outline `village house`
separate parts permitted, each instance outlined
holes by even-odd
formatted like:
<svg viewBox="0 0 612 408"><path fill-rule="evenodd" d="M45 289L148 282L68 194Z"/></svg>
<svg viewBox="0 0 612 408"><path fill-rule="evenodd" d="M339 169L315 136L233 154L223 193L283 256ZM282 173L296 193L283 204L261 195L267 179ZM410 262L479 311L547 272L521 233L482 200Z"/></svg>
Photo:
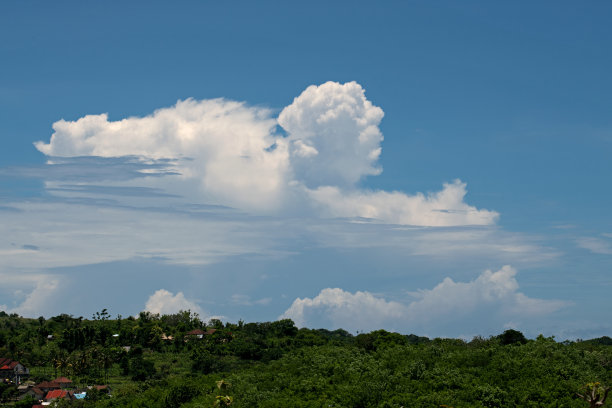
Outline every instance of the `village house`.
<svg viewBox="0 0 612 408"><path fill-rule="evenodd" d="M29 377L29 369L28 369L20 363L7 358L0 358L0 379L3 380L13 382L19 384L23 381Z"/></svg>
<svg viewBox="0 0 612 408"><path fill-rule="evenodd" d="M73 381L65 377L59 377L51 381L44 381L36 385L32 382L24 384L19 399L24 399L29 395L41 403L35 406L47 406L52 405L55 400L62 399L74 400L86 398L88 390L95 389L110 395L110 389L108 385L95 385L84 388L75 388Z"/></svg>
<svg viewBox="0 0 612 408"><path fill-rule="evenodd" d="M199 329L196 329L186 333L185 338L185 340L196 339L202 339L205 333L203 330Z"/></svg>
<svg viewBox="0 0 612 408"><path fill-rule="evenodd" d="M28 396L28 395L39 401L43 400L46 394L46 392L41 389L40 388L35 386L35 387L28 388L20 397L20 399L22 399Z"/></svg>
<svg viewBox="0 0 612 408"><path fill-rule="evenodd" d="M54 390L61 389L61 385L53 381L43 381L37 385L38 388L42 390L46 393L52 390Z"/></svg>
<svg viewBox="0 0 612 408"><path fill-rule="evenodd" d="M57 384L63 389L68 388L72 386L72 381L69 379L65 377L59 377L52 381Z"/></svg>
<svg viewBox="0 0 612 408"><path fill-rule="evenodd" d="M184 337L185 341L193 339L203 339L205 335L206 336L211 335L216 332L216 329L209 329L206 331L204 331L200 329L196 329L187 333Z"/></svg>
<svg viewBox="0 0 612 408"><path fill-rule="evenodd" d="M56 389L58 390L53 390L48 392L44 398L44 402L50 402L54 401L58 399L68 399L72 400L75 399L72 392L67 390L66 390Z"/></svg>

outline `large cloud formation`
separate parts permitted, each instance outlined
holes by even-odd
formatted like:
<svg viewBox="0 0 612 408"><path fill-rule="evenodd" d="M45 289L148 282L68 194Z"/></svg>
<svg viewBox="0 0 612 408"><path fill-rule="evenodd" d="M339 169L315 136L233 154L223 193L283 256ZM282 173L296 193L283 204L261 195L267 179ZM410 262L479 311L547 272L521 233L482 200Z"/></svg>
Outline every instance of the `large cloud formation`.
<svg viewBox="0 0 612 408"><path fill-rule="evenodd" d="M470 282L455 282L450 278L446 278L432 289L419 291L411 294L413 299L405 302L389 301L367 292L350 293L338 288L323 289L315 298L297 298L281 317L293 319L299 326L313 326L322 325L326 327L342 328L354 331L368 331L383 327L388 327L401 332L416 332L436 335L443 330L467 334L482 334L482 326L494 332L501 329L500 325L512 326L523 325L531 319L552 313L565 305L562 301L531 298L520 292L515 269L507 265L495 272L487 270Z"/></svg>
<svg viewBox="0 0 612 408"><path fill-rule="evenodd" d="M146 117L132 117L117 121L109 121L108 114L88 115L75 121L60 120L53 125L54 132L49 143L39 142L35 146L46 155L61 157L92 156L110 157L139 156L154 159L177 159L176 170L180 175L153 178L148 182L154 186L162 185L172 192L190 196L194 194L203 202L225 205L261 214L272 214L309 211L325 216L370 218L380 222L428 226L487 225L494 223L499 214L470 206L464 202L465 184L458 181L444 185L443 190L432 194L410 196L402 192L364 191L358 184L364 177L379 174L382 170L378 162L383 136L378 128L384 112L366 99L364 90L356 81L343 84L328 82L319 86L310 86L275 118L270 110L224 99L179 101L175 106L158 110ZM284 129L288 135L278 134L277 124Z"/></svg>
<svg viewBox="0 0 612 408"><path fill-rule="evenodd" d="M118 157L132 155L154 158L190 158L194 160L183 160L178 169L181 173L180 179L172 183L188 182L185 190L192 188L191 180L207 200L214 199L221 203L252 209L274 208L279 201L288 169L288 157L285 148L269 149L277 141L272 132L277 123L266 109L248 107L241 103L220 99L197 101L190 99L177 102L176 106L157 110L151 115L141 118L134 117L110 122L107 114L89 115L72 122L61 120L53 124L54 133L49 144L36 143L36 147L46 155L63 157L86 156Z"/></svg>

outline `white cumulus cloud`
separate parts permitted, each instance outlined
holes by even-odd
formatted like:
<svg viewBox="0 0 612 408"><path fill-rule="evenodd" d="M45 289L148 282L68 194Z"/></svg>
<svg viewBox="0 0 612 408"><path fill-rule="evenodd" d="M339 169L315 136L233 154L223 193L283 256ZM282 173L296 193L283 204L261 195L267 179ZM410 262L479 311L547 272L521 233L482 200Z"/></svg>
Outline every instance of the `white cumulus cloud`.
<svg viewBox="0 0 612 408"><path fill-rule="evenodd" d="M177 102L175 106L158 110L146 117L132 117L117 121L109 121L107 114L88 115L75 121L58 121L53 124L54 133L49 143L38 142L35 147L48 156L91 156L114 157L133 155L155 158L189 158L193 160L182 160L179 165L180 177L171 183L184 183L183 194L195 186L204 198L226 204L251 209L262 209L275 208L280 199L288 169L288 155L280 140L275 149L269 149L277 140L271 131L277 125L267 109L246 106L242 103L220 99L198 101L188 99Z"/></svg>
<svg viewBox="0 0 612 408"><path fill-rule="evenodd" d="M145 117L131 117L112 122L106 114L88 115L74 121L61 120L53 124L54 133L48 143L36 142L37 149L51 157L99 156L104 157L136 156L154 159L173 159L179 175L138 179L139 183L184 196L196 201L229 206L259 214L290 214L309 212L330 217L367 217L380 222L429 226L486 225L494 223L498 214L492 211L478 209L465 203L466 185L458 181L446 185L437 193L409 195L401 192L365 191L357 186L362 177L380 174L382 170L378 160L381 153L383 137L379 125L384 115L382 110L367 99L363 88L356 82L344 83L328 82L321 85L308 87L274 118L271 110L224 99L178 101L175 106L160 109ZM287 132L286 136L277 133L277 124Z"/></svg>
<svg viewBox="0 0 612 408"><path fill-rule="evenodd" d="M59 284L58 280L51 276L34 276L35 286L31 292L27 294L18 306L11 308L6 305L0 305L0 310L4 310L9 313L16 313L22 316L31 317L35 317L47 314L49 305L55 300L59 288Z"/></svg>
<svg viewBox="0 0 612 408"><path fill-rule="evenodd" d="M381 321L388 321L392 319L401 319L405 312L405 306L397 302L390 302L366 292L359 291L353 294L338 288L325 288L315 298L297 298L280 318L290 318L299 326L308 326L314 321L320 321L322 317L331 322L334 327L340 327L355 330L372 330L377 328Z"/></svg>
<svg viewBox="0 0 612 408"><path fill-rule="evenodd" d="M559 309L563 304L562 302L530 298L518 291L519 285L515 277L517 270L507 265L494 272L487 270L471 282L455 282L450 278L446 278L431 290L421 290L414 295L419 299L408 304L407 311L412 320L421 320L425 322L439 318L444 319L462 316L468 316L472 313L483 309L497 312L501 315L531 316L547 314Z"/></svg>
<svg viewBox="0 0 612 408"><path fill-rule="evenodd" d="M383 136L378 127L384 115L382 110L366 99L364 89L355 82L341 84L334 82L328 82L319 86L310 86L279 114L278 123L289 133L291 162L296 178L310 188L323 185L352 186L364 176L380 174L381 170L377 163L380 154Z"/></svg>
<svg viewBox="0 0 612 408"><path fill-rule="evenodd" d="M520 292L515 269L509 266L505 266L494 272L487 270L471 282L456 282L447 277L432 289L410 293L413 297L402 302L386 300L367 292L350 293L338 288L332 289L324 289L314 298L297 298L280 318L291 318L300 326L321 326L366 331L382 328L404 332L414 332L433 335L452 332L456 335L475 334L482 333L483 327L493 332L501 330L509 324L518 326L532 322L537 318L554 312L567 304L566 302L531 298Z"/></svg>
<svg viewBox="0 0 612 408"><path fill-rule="evenodd" d="M200 318L204 318L204 313L198 304L187 299L181 291L175 294L164 289L160 289L150 296L145 305L145 310L155 314L173 314L182 311L190 310L190 311L198 314Z"/></svg>

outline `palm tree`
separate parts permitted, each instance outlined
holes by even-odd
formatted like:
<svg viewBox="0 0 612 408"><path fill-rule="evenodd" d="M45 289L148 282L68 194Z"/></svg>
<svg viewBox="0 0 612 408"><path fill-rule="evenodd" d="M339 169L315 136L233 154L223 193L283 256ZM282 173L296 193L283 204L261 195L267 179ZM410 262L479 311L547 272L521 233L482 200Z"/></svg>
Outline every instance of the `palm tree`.
<svg viewBox="0 0 612 408"><path fill-rule="evenodd" d="M103 348L98 355L98 360L99 364L103 367L104 371L104 375L105 383L109 382L108 381L108 371L112 366L114 362L113 355L113 351L108 348Z"/></svg>
<svg viewBox="0 0 612 408"><path fill-rule="evenodd" d="M59 370L60 375L64 375L63 374L64 369L68 366L68 358L66 354L63 350L57 350L52 357L52 362L54 369L54 374L57 378L57 371Z"/></svg>
<svg viewBox="0 0 612 408"><path fill-rule="evenodd" d="M585 390L584 394L576 394L582 399L583 399L589 403L589 408L597 408L603 406L606 400L610 388L601 386L599 382L592 383L585 384Z"/></svg>

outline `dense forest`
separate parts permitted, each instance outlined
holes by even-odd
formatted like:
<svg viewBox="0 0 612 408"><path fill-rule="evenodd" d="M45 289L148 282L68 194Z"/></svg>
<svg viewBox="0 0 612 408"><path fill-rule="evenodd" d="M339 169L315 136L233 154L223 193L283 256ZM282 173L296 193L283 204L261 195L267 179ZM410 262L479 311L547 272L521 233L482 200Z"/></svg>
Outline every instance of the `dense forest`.
<svg viewBox="0 0 612 408"><path fill-rule="evenodd" d="M381 330L353 335L343 330L298 329L291 320L260 323L224 323L216 319L205 323L189 311L160 316L144 312L137 317L112 318L105 309L88 319L64 314L50 318L29 319L0 312L0 358L18 361L29 370L29 376L19 384L9 381L0 382L0 406L32 407L41 399L25 392L60 376L72 380L70 395L80 395L84 398L57 398L52 405L63 407L284 407L594 407L606 397L606 385L612 385L612 339L605 337L590 340L557 342L554 338L541 336L527 340L520 331L510 330L489 338L476 337L469 341L404 335Z"/></svg>

